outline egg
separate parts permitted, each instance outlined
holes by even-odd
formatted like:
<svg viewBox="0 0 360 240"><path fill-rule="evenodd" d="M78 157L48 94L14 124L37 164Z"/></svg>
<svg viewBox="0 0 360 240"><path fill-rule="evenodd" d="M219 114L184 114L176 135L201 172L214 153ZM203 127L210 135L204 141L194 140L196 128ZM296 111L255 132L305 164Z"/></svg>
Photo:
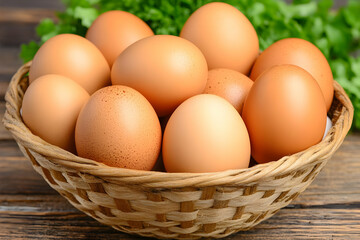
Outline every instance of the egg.
<svg viewBox="0 0 360 240"><path fill-rule="evenodd" d="M249 132L252 150L252 157L259 163L264 163L280 159L281 157L293 154L301 151L320 142L324 133L326 124L326 105L323 95L319 86L312 76L302 68L292 65L279 65L269 69L257 78L249 92L244 104L242 116Z"/></svg>
<svg viewBox="0 0 360 240"><path fill-rule="evenodd" d="M208 74L208 78L204 93L213 94L217 95L225 99L231 103L240 114L242 112L243 104L248 93L253 84L253 81L245 75L233 70L229 69L211 69Z"/></svg>
<svg viewBox="0 0 360 240"><path fill-rule="evenodd" d="M166 126L163 139L163 148L162 152L165 169L169 172L191 172L195 173L206 172L214 172L235 169L247 168L250 160L250 142L248 133L245 125L241 117L233 106L226 100L218 96L210 94L201 94L192 97L183 102L174 112L171 116Z"/></svg>
<svg viewBox="0 0 360 240"><path fill-rule="evenodd" d="M75 140L74 136L76 121L79 113L82 107L87 101L89 98L89 94L84 89L71 79L60 75L48 74L40 77L29 86L24 95L22 106L22 117L26 126L30 129L32 133L38 136L47 142L72 152L75 153Z"/></svg>
<svg viewBox="0 0 360 240"><path fill-rule="evenodd" d="M79 156L97 161L115 167L143 170L151 170L154 166L160 151L162 134L159 120L154 110L149 102L137 91L129 87L117 85L103 88L94 93L81 111L78 118L75 131L76 148Z"/></svg>
<svg viewBox="0 0 360 240"><path fill-rule="evenodd" d="M101 88L110 84L110 68L106 60L100 51L88 40L80 36L72 34L60 34L50 39L43 44L37 52L32 62L29 72L29 80L31 85L38 77L48 74L55 74L67 77L75 81L86 90L90 94Z"/></svg>
<svg viewBox="0 0 360 240"><path fill-rule="evenodd" d="M111 80L114 85L125 85L134 88L146 97L160 117L165 116L174 111L176 107L189 97L202 93L205 87L207 79L208 71L206 60L201 52L195 45L188 41L179 37L167 35L158 35L141 39L124 50L116 60L112 68L111 75Z"/></svg>
<svg viewBox="0 0 360 240"><path fill-rule="evenodd" d="M220 2L209 3L201 7L192 14L188 19L181 30L180 37L184 38L194 43L203 53L208 63L209 69L220 68L227 68L235 70L247 75L249 72L259 52L259 42L257 34L253 26L243 13L234 7L228 4Z"/></svg>
<svg viewBox="0 0 360 240"><path fill-rule="evenodd" d="M97 17L88 30L86 34L86 38L96 45L104 55L110 66L111 66L116 59L119 54L126 48L133 43L143 38L154 35L153 31L151 29L146 23L136 16L130 13L124 11L116 10L112 10L104 13Z"/></svg>
<svg viewBox="0 0 360 240"><path fill-rule="evenodd" d="M273 66L285 64L289 64L298 66L309 72L315 79L319 85L325 98L327 111L329 110L333 99L334 90L333 85L333 77L330 66L322 52L314 45L306 40L295 38L287 38L276 42L269 47L259 56L254 64L250 77L254 81L265 71Z"/></svg>

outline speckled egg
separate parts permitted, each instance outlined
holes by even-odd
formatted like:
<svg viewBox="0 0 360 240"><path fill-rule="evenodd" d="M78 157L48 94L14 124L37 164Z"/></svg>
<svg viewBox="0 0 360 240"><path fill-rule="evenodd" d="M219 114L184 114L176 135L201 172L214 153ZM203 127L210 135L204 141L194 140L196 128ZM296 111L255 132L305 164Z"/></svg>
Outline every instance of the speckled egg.
<svg viewBox="0 0 360 240"><path fill-rule="evenodd" d="M154 110L149 102L137 91L129 87L117 85L103 88L94 93L89 100L80 113L77 121L75 134L76 148L79 156L95 160L106 164L110 166L142 170L151 170L155 164L160 151L162 134L159 120Z"/></svg>
<svg viewBox="0 0 360 240"><path fill-rule="evenodd" d="M245 75L233 70L229 69L213 69L209 71L208 76L207 84L203 93L214 94L224 98L231 103L240 114L241 114L244 102L247 95L253 84L253 81Z"/></svg>

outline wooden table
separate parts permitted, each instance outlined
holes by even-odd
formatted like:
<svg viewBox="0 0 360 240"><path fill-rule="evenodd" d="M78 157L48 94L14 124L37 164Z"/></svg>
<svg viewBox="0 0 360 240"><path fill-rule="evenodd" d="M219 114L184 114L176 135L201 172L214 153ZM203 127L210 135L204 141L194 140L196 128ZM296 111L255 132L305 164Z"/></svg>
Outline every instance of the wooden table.
<svg viewBox="0 0 360 240"><path fill-rule="evenodd" d="M10 135L0 122L0 239L27 239L31 238L46 239L143 239L122 233L101 224L77 210L55 191L51 189L43 179L32 169L31 164L27 161ZM351 133L345 140L343 144L309 188L287 207L279 211L276 215L260 224L252 230L230 236L226 239L360 239L360 133ZM11 76L22 63L18 58L19 44L35 38L34 28L41 18L46 17L54 18L54 10L63 9L59 1L38 0L34 1L22 0L14 0L10 1L0 0L0 119L5 111L4 94Z"/></svg>

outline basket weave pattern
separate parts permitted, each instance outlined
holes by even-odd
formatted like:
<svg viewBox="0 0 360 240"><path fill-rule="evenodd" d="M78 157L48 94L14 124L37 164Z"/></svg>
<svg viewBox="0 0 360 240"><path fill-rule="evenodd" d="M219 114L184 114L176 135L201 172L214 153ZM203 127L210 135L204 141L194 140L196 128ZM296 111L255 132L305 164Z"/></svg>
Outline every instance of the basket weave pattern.
<svg viewBox="0 0 360 240"><path fill-rule="evenodd" d="M353 108L349 99L340 85L334 82L335 95L330 114L334 126L322 142L306 150L270 163L258 165L248 169L226 171L215 173L167 173L148 171L140 171L110 167L92 160L81 158L48 143L33 134L24 124L20 115L20 110L24 93L28 85L27 73L32 62L30 62L19 69L12 79L6 94L6 112L3 120L4 124L12 133L24 155L31 161L34 168L47 182L51 186L69 201L73 206L99 221L121 231L150 237L180 239L195 239L203 237L221 238L242 230L248 230L260 222L270 217L305 190L324 166L341 144L350 128L353 116Z"/></svg>

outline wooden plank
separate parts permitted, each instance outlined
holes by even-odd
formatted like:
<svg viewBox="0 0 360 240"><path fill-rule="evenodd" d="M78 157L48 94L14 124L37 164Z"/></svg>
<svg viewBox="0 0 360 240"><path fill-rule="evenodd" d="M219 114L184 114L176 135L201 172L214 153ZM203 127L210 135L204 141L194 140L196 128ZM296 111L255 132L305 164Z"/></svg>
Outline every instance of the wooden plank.
<svg viewBox="0 0 360 240"><path fill-rule="evenodd" d="M250 231L237 233L226 238L227 240L246 239L254 240L273 239L285 240L286 239L357 239L360 235L360 227L358 219L359 210L355 211L343 210L331 210L316 209L296 211L294 210L284 209L272 218L262 223ZM46 239L62 239L66 238L77 239L143 239L143 238L122 233L105 226L78 212L70 212L62 211L46 214L41 214L35 215L29 210L25 210L19 211L0 212L0 225L2 228L0 235L0 239L8 239L9 235L13 239L22 239L28 237ZM325 217L320 219L317 215L334 216L333 218Z"/></svg>
<svg viewBox="0 0 360 240"><path fill-rule="evenodd" d="M15 8L30 9L28 8L48 9L57 10L64 9L64 5L62 4L61 0L30 0L32 1L26 0L1 0L0 3L0 7Z"/></svg>
<svg viewBox="0 0 360 240"><path fill-rule="evenodd" d="M31 163L23 155L19 149L15 141L12 140L8 141L1 140L0 143L0 195L18 195L16 194L25 195L57 195L57 192L53 190L37 172L32 168Z"/></svg>
<svg viewBox="0 0 360 240"><path fill-rule="evenodd" d="M4 101L5 94L8 87L9 83L8 81L0 81L0 101ZM1 125L0 128L1 130Z"/></svg>
<svg viewBox="0 0 360 240"><path fill-rule="evenodd" d="M54 215L59 212L78 213L79 211L72 207L70 203L59 194L53 195L43 195L45 194L37 195L24 195L18 194L12 195L14 194L6 195L2 194L0 197L0 212L6 212L4 211L15 213L27 212L36 215L47 215L52 214Z"/></svg>
<svg viewBox="0 0 360 240"><path fill-rule="evenodd" d="M37 25L43 18L47 18L56 19L55 12L54 10L42 9L25 9L8 8L0 7L0 45L7 46L18 46L23 43L26 43L32 40L38 40L35 29Z"/></svg>
<svg viewBox="0 0 360 240"><path fill-rule="evenodd" d="M345 203L349 201L360 201L360 133L354 133L348 135L339 149L329 161L314 181L293 203L297 204L301 203L303 206L310 205L341 203Z"/></svg>
<svg viewBox="0 0 360 240"><path fill-rule="evenodd" d="M22 62L20 58L19 59L20 48L18 47L1 47L0 45L0 101L4 101L4 96L8 86L8 84L12 77L18 69L22 64ZM0 140L1 138L1 133L0 135Z"/></svg>
<svg viewBox="0 0 360 240"><path fill-rule="evenodd" d="M20 49L19 47L0 47L0 81L10 81L11 77L17 70L22 64L22 62L20 58L19 59Z"/></svg>
<svg viewBox="0 0 360 240"><path fill-rule="evenodd" d="M4 115L5 109L5 102L0 101L0 141L3 140L9 140L14 138L12 137L10 132L6 129L5 128L2 122L2 121ZM1 145L1 141L0 143Z"/></svg>
<svg viewBox="0 0 360 240"><path fill-rule="evenodd" d="M40 39L37 36L35 31L36 23L28 23L30 24L18 23L11 22L7 23L1 23L0 26L0 45L7 46L15 46L20 47L20 44L29 42L32 40L36 40Z"/></svg>
<svg viewBox="0 0 360 240"><path fill-rule="evenodd" d="M254 239L258 240L267 239L329 239L359 239L360 233L360 210L358 205L355 209L327 209L322 208L300 209L292 209L286 208L281 210L271 218L263 222L251 230L243 233L239 233L232 238L228 239Z"/></svg>
<svg viewBox="0 0 360 240"><path fill-rule="evenodd" d="M143 238L122 233L99 223L82 214L72 213L68 213L40 216L36 216L29 214L0 214L0 225L2 228L0 234L0 239L11 239L13 240L22 239L94 239L124 240L145 239Z"/></svg>
<svg viewBox="0 0 360 240"><path fill-rule="evenodd" d="M40 19L46 18L50 18L56 20L55 11L50 9L39 9L35 8L27 9L15 8L1 7L0 10L0 23L16 22L27 23L37 23L42 20Z"/></svg>

